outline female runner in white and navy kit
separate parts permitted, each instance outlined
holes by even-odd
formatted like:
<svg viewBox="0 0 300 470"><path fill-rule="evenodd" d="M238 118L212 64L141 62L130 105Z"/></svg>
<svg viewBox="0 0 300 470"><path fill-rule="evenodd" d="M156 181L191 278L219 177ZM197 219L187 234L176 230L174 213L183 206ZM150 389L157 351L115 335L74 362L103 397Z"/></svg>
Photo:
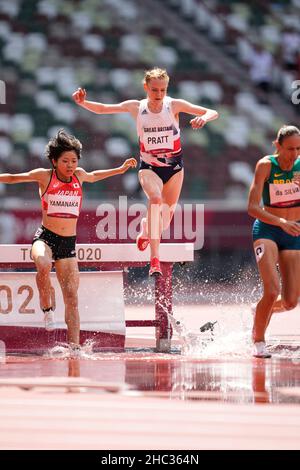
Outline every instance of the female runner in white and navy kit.
<svg viewBox="0 0 300 470"><path fill-rule="evenodd" d="M55 330L54 313L54 298L50 280L50 273L53 259L55 263L56 274L62 290L65 306L65 317L68 333L68 340L71 346L78 347L80 338L80 321L78 309L78 297L79 275L75 249L77 220L79 216L82 203L82 182L93 183L114 175L121 174L130 168L136 166L136 160L132 158L125 161L121 167L113 169L92 171L88 173L77 165L81 155L81 143L74 137L60 130L56 136L48 142L45 153L53 166L53 170L40 168L21 174L0 174L0 182L10 184L17 183L34 182L38 183L42 206L42 224L35 233L32 246L32 257L35 263L37 271L36 280L40 298L40 306L44 313L45 326L48 331Z"/></svg>
<svg viewBox="0 0 300 470"><path fill-rule="evenodd" d="M137 245L140 250L145 250L149 243L151 254L149 274L161 274L159 259L159 248L162 231L168 227L172 219L181 190L184 174L180 140L179 117L180 112L198 116L190 121L192 128L197 129L202 127L209 121L216 119L219 115L216 111L192 104L184 100L171 98L167 96L169 78L166 71L155 67L145 73L143 84L147 97L143 100L130 100L115 104L103 104L86 100L86 91L80 88L73 93L73 98L76 103L86 109L99 114L124 113L130 113L136 121L140 148L140 162L139 179L142 187L148 199L148 206L147 219L143 219L141 225L141 232L137 238Z"/></svg>

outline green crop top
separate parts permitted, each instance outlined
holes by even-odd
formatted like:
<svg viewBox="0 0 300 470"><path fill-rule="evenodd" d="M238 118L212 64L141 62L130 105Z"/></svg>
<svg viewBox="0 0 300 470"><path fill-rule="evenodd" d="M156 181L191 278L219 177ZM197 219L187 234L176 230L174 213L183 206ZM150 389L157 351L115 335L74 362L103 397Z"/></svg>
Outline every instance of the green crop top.
<svg viewBox="0 0 300 470"><path fill-rule="evenodd" d="M269 177L264 184L263 191L263 202L265 206L274 207L293 207L300 206L300 188L292 182L294 176L300 175L300 157L297 158L292 169L287 171L281 169L278 163L278 157L274 155L267 156L271 163L271 169Z"/></svg>

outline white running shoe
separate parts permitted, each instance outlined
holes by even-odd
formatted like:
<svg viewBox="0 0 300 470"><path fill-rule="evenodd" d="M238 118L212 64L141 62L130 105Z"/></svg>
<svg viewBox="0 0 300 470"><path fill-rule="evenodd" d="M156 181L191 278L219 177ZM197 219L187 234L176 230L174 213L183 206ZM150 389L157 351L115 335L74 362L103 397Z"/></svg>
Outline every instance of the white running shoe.
<svg viewBox="0 0 300 470"><path fill-rule="evenodd" d="M44 312L44 319L45 327L46 331L54 331L56 328L54 317L54 313L52 310L48 310L50 311Z"/></svg>
<svg viewBox="0 0 300 470"><path fill-rule="evenodd" d="M253 345L253 354L252 352L253 357L260 358L271 358L271 354L267 351L266 347L266 343L263 341L259 341L261 342L255 342Z"/></svg>

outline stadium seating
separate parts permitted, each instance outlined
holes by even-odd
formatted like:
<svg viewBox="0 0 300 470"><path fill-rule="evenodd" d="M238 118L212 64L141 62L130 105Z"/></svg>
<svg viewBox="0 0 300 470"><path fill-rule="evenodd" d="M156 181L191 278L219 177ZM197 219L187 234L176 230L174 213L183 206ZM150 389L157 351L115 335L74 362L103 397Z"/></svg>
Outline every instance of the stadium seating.
<svg viewBox="0 0 300 470"><path fill-rule="evenodd" d="M135 125L129 116L97 116L78 107L71 101L71 94L80 85L87 89L89 99L106 102L116 102L127 99L143 97L142 79L143 71L156 65L167 68L171 77L169 92L171 96L183 98L218 110L221 118L198 132L193 132L189 126L189 116L183 116L181 122L186 172L183 197L187 199L230 199L238 196L246 198L247 178L237 181L236 174L238 166L232 171L231 163L246 162L250 175L258 158L272 151L271 143L278 128L287 118L267 103L262 103L252 89L245 88L216 71L213 63L203 50L202 59L196 58L192 47L188 49L182 45L181 39L162 26L159 20L160 10L155 8L146 16L138 0L87 0L83 2L60 2L56 0L1 0L0 5L0 62L1 78L6 84L6 105L0 104L0 171L21 171L44 165L43 148L60 126L75 134L84 143L83 165L86 169L107 168L119 165L127 156L138 155ZM248 71L243 54L248 50L247 32L250 27L254 35L259 31L270 51L276 54L282 28L286 26L280 13L282 2L272 2L273 9L265 7L264 2L255 2L262 13L260 23L253 13L253 6L234 2L202 2L195 0L167 0L165 8L177 13L178 19L184 21L200 35L205 34L216 49L221 50L238 64L244 64L241 70L248 80ZM137 198L141 195L137 179L129 173L120 178L115 178L101 184L101 190L86 186L86 198L115 198L125 193ZM286 81L283 93L287 94L289 87L288 74L294 79L294 74L278 66L279 74L274 89ZM1 187L1 194L17 195L17 187ZM35 191L26 188L25 197L32 198ZM287 2L299 10L299 1Z"/></svg>

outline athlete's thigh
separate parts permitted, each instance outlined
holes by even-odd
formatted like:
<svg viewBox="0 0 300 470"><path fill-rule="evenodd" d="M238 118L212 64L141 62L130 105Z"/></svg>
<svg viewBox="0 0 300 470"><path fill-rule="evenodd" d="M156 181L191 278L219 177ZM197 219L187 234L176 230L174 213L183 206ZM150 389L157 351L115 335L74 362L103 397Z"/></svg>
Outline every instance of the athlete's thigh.
<svg viewBox="0 0 300 470"><path fill-rule="evenodd" d="M42 240L38 240L33 243L31 250L31 255L35 263L36 262L41 258L45 261L52 263L52 251L50 247Z"/></svg>
<svg viewBox="0 0 300 470"><path fill-rule="evenodd" d="M169 181L164 185L162 195L163 204L162 205L162 210L163 230L167 229L171 221L174 214L181 190L183 181L183 169L171 177Z"/></svg>
<svg viewBox="0 0 300 470"><path fill-rule="evenodd" d="M143 169L141 170L140 170L138 175L140 183L148 199L152 196L155 195L161 195L163 188L163 183L159 176L151 170L147 169Z"/></svg>
<svg viewBox="0 0 300 470"><path fill-rule="evenodd" d="M57 278L61 287L63 292L73 290L77 291L79 284L79 272L77 260L74 256L70 258L66 258L55 261L55 267Z"/></svg>
<svg viewBox="0 0 300 470"><path fill-rule="evenodd" d="M169 206L176 205L178 201L181 192L184 176L184 171L182 168L182 170L178 172L169 179L167 183L164 184L162 194L163 199L163 203L169 205Z"/></svg>
<svg viewBox="0 0 300 470"><path fill-rule="evenodd" d="M277 245L273 240L265 239L259 239L254 242L254 249L257 265L263 282L270 285L271 283L278 285L279 281L279 278L277 270L278 254L278 249Z"/></svg>
<svg viewBox="0 0 300 470"><path fill-rule="evenodd" d="M298 296L300 296L300 250L284 250L279 253L279 262L280 270L282 277L282 290L284 295L288 292L298 292Z"/></svg>

